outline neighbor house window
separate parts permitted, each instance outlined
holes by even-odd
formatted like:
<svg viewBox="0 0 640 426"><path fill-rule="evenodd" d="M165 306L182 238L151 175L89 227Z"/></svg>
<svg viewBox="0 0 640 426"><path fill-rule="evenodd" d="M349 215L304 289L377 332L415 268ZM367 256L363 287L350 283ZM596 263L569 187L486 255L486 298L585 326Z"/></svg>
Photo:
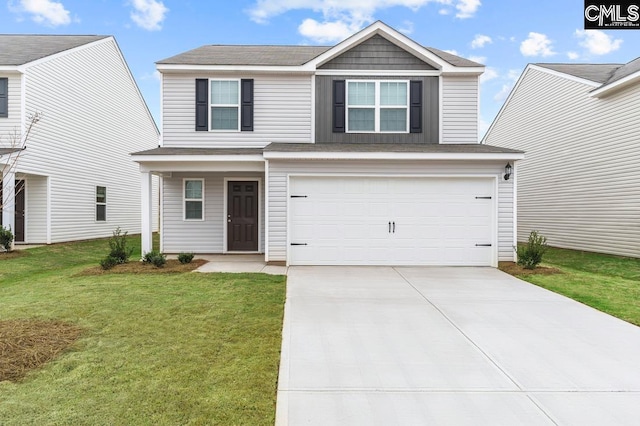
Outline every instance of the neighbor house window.
<svg viewBox="0 0 640 426"><path fill-rule="evenodd" d="M8 118L8 78L0 78L0 117L4 118Z"/></svg>
<svg viewBox="0 0 640 426"><path fill-rule="evenodd" d="M238 131L240 120L240 84L239 80L210 80L210 106L211 110L210 119L210 130L229 130Z"/></svg>
<svg viewBox="0 0 640 426"><path fill-rule="evenodd" d="M373 81L347 81L347 132L370 133L382 132L399 133L408 133L409 119L408 109L409 91L408 81Z"/></svg>
<svg viewBox="0 0 640 426"><path fill-rule="evenodd" d="M184 220L203 220L204 216L204 181L201 179L184 179Z"/></svg>
<svg viewBox="0 0 640 426"><path fill-rule="evenodd" d="M106 221L106 212L107 194L106 187L102 186L96 186L96 221Z"/></svg>

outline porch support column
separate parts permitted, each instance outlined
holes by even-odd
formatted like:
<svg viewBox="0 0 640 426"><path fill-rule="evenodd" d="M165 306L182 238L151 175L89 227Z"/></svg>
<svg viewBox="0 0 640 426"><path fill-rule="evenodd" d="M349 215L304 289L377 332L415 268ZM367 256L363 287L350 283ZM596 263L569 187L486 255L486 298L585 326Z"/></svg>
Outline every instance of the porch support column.
<svg viewBox="0 0 640 426"><path fill-rule="evenodd" d="M15 237L15 172L10 169L4 171L3 180L2 203L2 226L6 229L10 229Z"/></svg>
<svg viewBox="0 0 640 426"><path fill-rule="evenodd" d="M141 172L141 246L142 256L151 251L152 251L152 242L153 222L152 213L153 209L152 190L152 174L149 172Z"/></svg>

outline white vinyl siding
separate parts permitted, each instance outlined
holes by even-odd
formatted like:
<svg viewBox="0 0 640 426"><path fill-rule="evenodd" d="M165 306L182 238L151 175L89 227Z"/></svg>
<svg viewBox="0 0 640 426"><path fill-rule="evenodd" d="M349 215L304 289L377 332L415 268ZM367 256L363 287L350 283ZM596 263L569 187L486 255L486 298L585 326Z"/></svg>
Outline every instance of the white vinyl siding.
<svg viewBox="0 0 640 426"><path fill-rule="evenodd" d="M312 101L310 76L288 75L242 75L242 78L254 78L254 130L250 132L195 132L195 79L210 77L205 75L163 73L163 147L263 147L272 142L311 142L311 121ZM215 75L216 79L234 78L234 75Z"/></svg>
<svg viewBox="0 0 640 426"><path fill-rule="evenodd" d="M113 40L105 40L27 68L26 72L26 112L40 111L42 115L20 159L18 172L49 176L51 189L51 242L57 242L110 236L116 225L132 234L140 232L140 174L138 165L131 160L129 153L157 147L158 136L157 131L144 103ZM108 222L96 222L96 185L109 187L109 203Z"/></svg>
<svg viewBox="0 0 640 426"><path fill-rule="evenodd" d="M599 99L588 96L592 86L537 70L529 69L483 142L488 144L524 150L526 158L518 163L518 241L525 241L533 229L547 237L550 245L573 249L640 257L640 191L638 165L640 161L640 128L640 84Z"/></svg>
<svg viewBox="0 0 640 426"><path fill-rule="evenodd" d="M252 177L264 179L264 174L258 173L239 172L237 173L199 173L195 174L173 173L171 177L163 177L163 230L161 234L163 251L170 253L177 253L183 251L191 251L197 253L222 253L227 245L223 238L226 221L224 214L224 178L248 178ZM183 204L184 196L184 180L197 180L204 179L204 219L200 221L196 220L184 220ZM261 224L260 247L264 247L264 209L261 205L260 210L262 214L259 220ZM264 186L262 185L260 199L264 201Z"/></svg>
<svg viewBox="0 0 640 426"><path fill-rule="evenodd" d="M442 139L441 143L448 144L461 144L478 143L478 76L472 76L456 77L448 76L441 77L442 85L442 127L441 131L442 135Z"/></svg>
<svg viewBox="0 0 640 426"><path fill-rule="evenodd" d="M46 220L47 208L47 178L40 176L26 176L25 179L26 184L25 191L25 243L32 244L41 244L47 242L47 224Z"/></svg>
<svg viewBox="0 0 640 426"><path fill-rule="evenodd" d="M8 117L0 117L0 147L7 147L11 146L11 139L15 132L19 132L22 130L21 121L22 117L21 110L21 76L17 74L4 74L0 71L0 77L8 78Z"/></svg>
<svg viewBox="0 0 640 426"><path fill-rule="evenodd" d="M287 181L289 175L322 174L346 176L405 176L409 175L422 176L499 176L498 183L498 260L513 261L513 180L505 181L501 179L506 162L482 162L460 161L456 162L434 161L376 161L370 160L352 161L336 161L320 160L294 161L270 160L269 165L269 225L269 234L268 261L285 261L287 253L287 209L288 197Z"/></svg>

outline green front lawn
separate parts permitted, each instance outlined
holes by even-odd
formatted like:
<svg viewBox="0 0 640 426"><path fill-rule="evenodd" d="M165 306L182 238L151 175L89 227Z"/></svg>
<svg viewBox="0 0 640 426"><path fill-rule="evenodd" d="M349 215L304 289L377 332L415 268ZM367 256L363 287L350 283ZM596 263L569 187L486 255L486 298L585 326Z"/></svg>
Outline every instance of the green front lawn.
<svg viewBox="0 0 640 426"><path fill-rule="evenodd" d="M30 373L21 382L0 381L0 425L36 424L40 425L189 424L260 425L274 423L276 390L286 277L257 274L115 274L95 276L77 275L106 255L108 248L106 240L32 248L26 256L0 260L0 320L20 319L59 320L77 325L83 330L80 339L57 359ZM133 258L139 258L139 238L131 237L130 241L138 246Z"/></svg>
<svg viewBox="0 0 640 426"><path fill-rule="evenodd" d="M561 294L629 322L640 326L640 259L623 257L564 249L550 248L544 258L543 265L557 268L563 273L550 275L533 275L519 276L524 280Z"/></svg>

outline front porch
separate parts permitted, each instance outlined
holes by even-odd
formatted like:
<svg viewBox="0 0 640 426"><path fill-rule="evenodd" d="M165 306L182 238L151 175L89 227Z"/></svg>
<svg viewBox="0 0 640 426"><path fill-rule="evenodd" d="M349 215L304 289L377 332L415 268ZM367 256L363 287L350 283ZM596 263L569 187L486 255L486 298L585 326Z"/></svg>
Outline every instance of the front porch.
<svg viewBox="0 0 640 426"><path fill-rule="evenodd" d="M192 252L202 254L261 254L265 252L265 163L261 149L230 149L159 148L133 154L133 159L140 164L142 201L142 253L151 251L152 216L151 187L152 175L160 176L160 250L167 253Z"/></svg>

